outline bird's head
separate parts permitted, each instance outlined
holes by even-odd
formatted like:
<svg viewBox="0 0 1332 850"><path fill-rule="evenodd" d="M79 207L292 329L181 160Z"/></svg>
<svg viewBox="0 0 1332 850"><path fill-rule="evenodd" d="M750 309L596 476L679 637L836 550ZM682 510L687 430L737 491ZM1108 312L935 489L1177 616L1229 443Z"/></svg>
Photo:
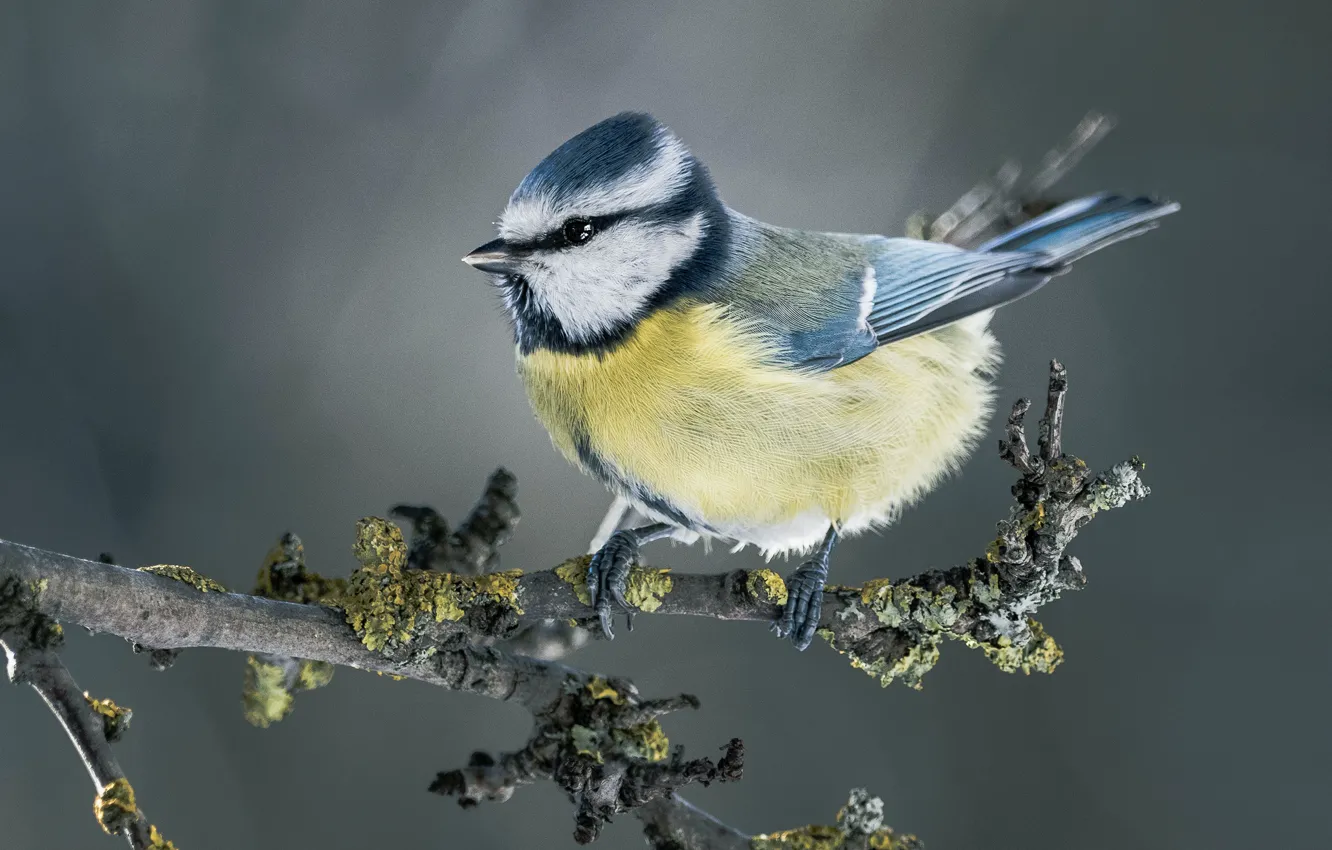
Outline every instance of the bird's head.
<svg viewBox="0 0 1332 850"><path fill-rule="evenodd" d="M532 170L513 193L498 222L499 237L462 258L470 265L492 275L503 291L519 344L525 351L540 347L569 351L599 350L624 338L644 315L694 286L720 263L727 239L727 217L706 170L670 130L650 116L639 113L623 113L604 120L566 141Z"/></svg>

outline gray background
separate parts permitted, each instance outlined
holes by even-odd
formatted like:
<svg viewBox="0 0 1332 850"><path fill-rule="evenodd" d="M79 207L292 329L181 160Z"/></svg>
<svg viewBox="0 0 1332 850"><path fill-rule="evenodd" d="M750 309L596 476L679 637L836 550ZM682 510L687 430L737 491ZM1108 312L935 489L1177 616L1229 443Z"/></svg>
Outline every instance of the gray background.
<svg viewBox="0 0 1332 850"><path fill-rule="evenodd" d="M674 739L705 755L736 734L749 745L745 781L689 795L729 823L754 832L828 820L856 784L883 795L890 823L921 834L931 848L1308 848L1329 846L1328 601L1328 358L1329 14L1321 3L1143 2L643 3L37 2L0 10L0 469L0 537L91 557L108 549L126 563L188 563L231 586L248 587L267 547L286 528L302 534L315 568L346 569L354 521L398 501L429 502L458 519L497 463L516 471L527 515L505 555L507 565L541 569L584 547L608 499L553 452L513 378L511 345L495 294L457 258L492 235L490 224L520 177L556 143L620 108L649 109L675 128L709 165L732 206L780 224L895 233L915 208L940 209L1007 154L1033 162L1091 106L1115 112L1123 124L1062 189L1151 191L1182 200L1185 210L1157 233L1106 252L995 320L1006 351L1001 398L1042 392L1046 360L1058 355L1071 370L1067 446L1098 466L1138 453L1149 460L1150 501L1097 520L1075 544L1091 586L1042 612L1068 659L1053 676L1008 676L954 644L919 692L881 688L819 644L799 655L758 626L644 617L633 635L585 649L576 664L635 677L645 694L696 692L704 709L667 722ZM469 813L423 790L437 770L458 766L472 749L519 746L528 723L521 709L345 670L270 730L247 727L239 709L240 656L195 650L162 675L113 638L72 637L67 659L82 686L135 707L134 730L118 750L147 811L182 848L572 847L570 807L549 783ZM0 846L106 848L90 816L92 788L57 726L32 692L0 689ZM1008 506L1011 477L986 445L969 466L889 532L842 546L833 579L848 584L975 556ZM753 557L663 547L651 557L681 569L714 571L755 564ZM636 822L621 817L600 846L640 847Z"/></svg>

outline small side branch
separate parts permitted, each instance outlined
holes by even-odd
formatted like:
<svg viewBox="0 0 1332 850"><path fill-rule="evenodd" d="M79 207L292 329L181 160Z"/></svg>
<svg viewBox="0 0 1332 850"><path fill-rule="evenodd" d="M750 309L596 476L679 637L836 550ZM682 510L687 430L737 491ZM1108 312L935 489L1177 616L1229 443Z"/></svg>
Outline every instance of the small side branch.
<svg viewBox="0 0 1332 850"><path fill-rule="evenodd" d="M1054 360L1050 366L1050 382L1045 415L1041 422L1040 436L1038 441L1041 458L1046 463L1056 462L1062 455L1062 433L1065 397L1067 392L1067 373L1060 361Z"/></svg>
<svg viewBox="0 0 1332 850"><path fill-rule="evenodd" d="M35 597L40 588L29 586L11 576L0 582L0 644L5 649L10 682L28 684L40 695L66 732L89 773L96 789L93 812L107 834L124 836L134 850L165 850L169 847L138 808L132 788L113 753L107 733L116 738L122 730L123 713L107 703L90 699L79 687L57 654L64 641L60 626L35 608Z"/></svg>

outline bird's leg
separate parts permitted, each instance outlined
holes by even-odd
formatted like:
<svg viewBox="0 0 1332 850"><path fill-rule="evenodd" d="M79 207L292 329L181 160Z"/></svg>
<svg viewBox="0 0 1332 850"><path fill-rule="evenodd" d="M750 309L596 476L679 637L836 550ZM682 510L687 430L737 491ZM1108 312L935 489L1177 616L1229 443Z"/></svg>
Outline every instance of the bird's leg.
<svg viewBox="0 0 1332 850"><path fill-rule="evenodd" d="M603 631L608 639L613 639L612 622L613 616L612 601L626 613L628 629L632 630L632 612L624 596L630 569L636 561L642 544L670 536L675 528L665 523L656 523L638 528L620 530L613 533L591 559L587 576L587 584L592 604L598 615Z"/></svg>
<svg viewBox="0 0 1332 850"><path fill-rule="evenodd" d="M781 620L771 628L781 637L789 637L797 649L803 651L810 645L817 629L821 614L822 602L822 592L827 580L830 554L838 539L838 527L832 524L816 551L787 580L788 597Z"/></svg>

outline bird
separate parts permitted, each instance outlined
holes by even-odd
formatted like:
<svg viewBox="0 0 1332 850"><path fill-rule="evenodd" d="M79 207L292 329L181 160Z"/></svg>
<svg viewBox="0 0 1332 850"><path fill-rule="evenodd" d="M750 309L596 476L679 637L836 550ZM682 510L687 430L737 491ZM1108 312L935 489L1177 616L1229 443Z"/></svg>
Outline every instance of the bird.
<svg viewBox="0 0 1332 850"><path fill-rule="evenodd" d="M534 412L561 453L649 521L614 532L590 559L586 589L607 638L617 610L633 615L625 600L627 579L643 545L654 540L715 540L804 559L787 580L788 597L772 630L804 651L817 630L832 551L840 539L887 525L961 465L982 436L992 408L999 347L988 326L994 310L1034 292L1081 257L1154 228L1179 205L1149 197L1100 193L1064 203L971 250L920 239L793 229L753 219L725 205L708 170L672 130L645 112L623 112L600 121L559 145L520 181L496 222L498 235L462 258L495 283L512 324L518 373Z"/></svg>

